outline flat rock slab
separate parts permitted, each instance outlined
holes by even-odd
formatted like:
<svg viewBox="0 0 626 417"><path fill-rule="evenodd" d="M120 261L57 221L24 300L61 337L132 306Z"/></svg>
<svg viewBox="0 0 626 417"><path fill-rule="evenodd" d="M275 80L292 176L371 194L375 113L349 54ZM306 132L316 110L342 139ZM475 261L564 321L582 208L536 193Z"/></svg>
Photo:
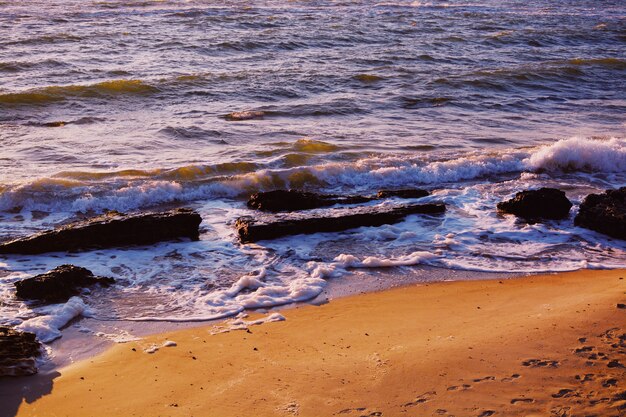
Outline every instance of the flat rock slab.
<svg viewBox="0 0 626 417"><path fill-rule="evenodd" d="M0 376L17 376L32 375L37 373L36 359L41 353L40 349L42 345L36 339L35 334L27 332L21 332L6 326L0 326Z"/></svg>
<svg viewBox="0 0 626 417"><path fill-rule="evenodd" d="M587 196L581 204L577 215L575 219L575 225L593 230L615 238L626 240L626 186L615 190L608 190L602 194L591 194Z"/></svg>
<svg viewBox="0 0 626 417"><path fill-rule="evenodd" d="M323 194L293 190L277 190L266 192L261 192L253 194L247 202L247 206L252 209L271 212L296 211L327 207L339 204L359 204L390 197L409 198L418 198L430 195L428 191L419 189L404 189L402 190L380 190L376 196L365 196L353 195L343 196L332 194Z"/></svg>
<svg viewBox="0 0 626 417"><path fill-rule="evenodd" d="M48 302L66 302L70 297L79 293L81 288L92 285L97 284L108 286L116 281L112 278L94 276L92 272L85 268L72 265L61 265L48 272L15 282L16 294L19 298L42 300Z"/></svg>
<svg viewBox="0 0 626 417"><path fill-rule="evenodd" d="M514 198L497 204L497 209L502 212L509 213L528 220L553 219L562 219L568 217L572 204L567 198L564 192L553 188L542 188L535 190L528 190L516 193Z"/></svg>
<svg viewBox="0 0 626 417"><path fill-rule="evenodd" d="M127 215L115 212L94 218L69 224L56 229L42 232L31 236L10 241L0 245L0 254L36 254L50 252L84 250L98 248L106 248L133 245L145 245L183 237L195 240L199 239L199 225L201 221L200 215L191 209L177 209L164 212Z"/></svg>
<svg viewBox="0 0 626 417"><path fill-rule="evenodd" d="M396 223L400 221L405 217L412 214L440 214L445 212L445 205L441 203L398 206L390 208L370 207L362 207L347 209L331 210L335 213L316 214L307 216L300 213L279 215L255 218L247 216L237 219L235 225L239 238L242 243L256 242L261 240L272 239L290 235L305 234L311 234L321 232L336 232L366 226L377 226Z"/></svg>

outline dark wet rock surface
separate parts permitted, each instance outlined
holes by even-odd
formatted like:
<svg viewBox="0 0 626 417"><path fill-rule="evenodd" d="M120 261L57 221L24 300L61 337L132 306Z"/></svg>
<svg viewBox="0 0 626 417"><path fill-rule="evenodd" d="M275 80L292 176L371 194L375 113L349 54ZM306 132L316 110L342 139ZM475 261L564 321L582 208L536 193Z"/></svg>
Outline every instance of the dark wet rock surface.
<svg viewBox="0 0 626 417"><path fill-rule="evenodd" d="M377 193L377 198L381 199L384 198L396 197L401 198L421 198L430 195L429 191L421 189L402 189L398 190L382 190Z"/></svg>
<svg viewBox="0 0 626 417"><path fill-rule="evenodd" d="M572 204L567 198L564 192L553 188L541 188L536 190L527 190L516 193L515 197L507 201L498 203L497 209L502 212L516 215L527 220L551 219L555 220L567 218Z"/></svg>
<svg viewBox="0 0 626 417"><path fill-rule="evenodd" d="M252 209L271 212L292 211L304 210L327 207L337 204L355 204L368 202L376 199L372 197L352 196L341 196L329 194L322 194L292 190L276 190L274 191L254 193L247 202L247 206Z"/></svg>
<svg viewBox="0 0 626 417"><path fill-rule="evenodd" d="M32 375L37 373L36 357L41 354L40 350L41 346L33 333L19 331L6 326L0 326L0 376L17 376Z"/></svg>
<svg viewBox="0 0 626 417"><path fill-rule="evenodd" d="M364 226L378 226L400 222L405 217L412 214L429 214L434 215L444 213L446 209L444 204L425 204L407 205L388 208L372 207L361 207L348 209L334 210L334 212L308 216L301 213L287 214L254 218L247 216L237 219L235 225L241 242L246 243L292 235L303 234L311 234L321 232L336 232Z"/></svg>
<svg viewBox="0 0 626 417"><path fill-rule="evenodd" d="M626 186L615 190L608 190L602 194L591 194L587 196L581 204L579 211L575 219L575 225L593 230L610 236L616 238L626 240Z"/></svg>
<svg viewBox="0 0 626 417"><path fill-rule="evenodd" d="M247 203L248 208L270 212L278 212L306 210L327 207L339 204L359 204L381 199L394 197L403 198L421 198L429 195L429 191L418 189L404 189L400 190L380 190L376 196L368 196L350 195L344 196L332 194L323 194L293 190L277 190L266 192L261 192L251 195Z"/></svg>
<svg viewBox="0 0 626 417"><path fill-rule="evenodd" d="M92 272L85 268L72 265L61 265L48 272L15 282L16 294L20 298L42 300L48 302L62 302L67 301L70 297L79 293L82 288L96 284L108 286L116 281L112 278L94 276Z"/></svg>
<svg viewBox="0 0 626 417"><path fill-rule="evenodd" d="M144 245L179 238L189 238L195 240L199 239L199 225L201 221L200 215L191 209L177 209L164 212L133 214L128 215L116 212L112 212L98 217L68 224L53 230L46 231L27 237L14 240L0 244L0 254L36 254L50 252L83 250L97 248L106 248L133 245Z"/></svg>

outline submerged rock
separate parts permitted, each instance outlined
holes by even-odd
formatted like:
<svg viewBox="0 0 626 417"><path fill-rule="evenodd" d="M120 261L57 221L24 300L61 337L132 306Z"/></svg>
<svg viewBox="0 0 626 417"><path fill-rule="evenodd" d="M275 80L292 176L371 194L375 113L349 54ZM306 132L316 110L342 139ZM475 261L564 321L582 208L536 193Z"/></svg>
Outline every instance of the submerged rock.
<svg viewBox="0 0 626 417"><path fill-rule="evenodd" d="M108 286L116 281L112 278L94 276L92 272L85 268L72 265L61 265L48 272L15 282L16 292L18 298L43 300L47 302L66 302L70 297L79 293L81 288L92 285L97 284Z"/></svg>
<svg viewBox="0 0 626 417"><path fill-rule="evenodd" d="M224 119L228 121L241 121L257 119L263 119L266 113L262 111L241 111L239 112L232 112L225 115Z"/></svg>
<svg viewBox="0 0 626 417"><path fill-rule="evenodd" d="M503 212L513 214L528 220L547 219L562 219L568 216L572 204L567 198L564 192L553 188L541 188L537 190L528 190L516 193L515 197L507 201L498 203L497 209Z"/></svg>
<svg viewBox="0 0 626 417"><path fill-rule="evenodd" d="M37 373L36 359L41 353L40 349L41 345L36 339L35 334L27 332L21 332L6 326L0 326L0 376L17 376L32 375Z"/></svg>
<svg viewBox="0 0 626 417"><path fill-rule="evenodd" d="M429 204L409 205L389 208L371 207L364 207L336 210L328 215L321 215L307 216L300 214L287 214L265 218L240 217L235 224L241 243L246 243L269 239L273 239L289 235L310 234L321 232L336 232L364 226L377 226L399 222L405 217L411 214L440 214L445 212L445 204Z"/></svg>
<svg viewBox="0 0 626 417"><path fill-rule="evenodd" d="M591 194L587 196L581 204L577 215L574 221L575 225L587 228L610 236L616 238L626 240L626 186L615 190L608 190L602 194Z"/></svg>
<svg viewBox="0 0 626 417"><path fill-rule="evenodd" d="M95 248L106 248L130 245L144 245L182 237L198 240L199 236L200 215L191 209L177 209L164 212L127 215L117 212L113 212L91 219L76 222L51 230L0 244L0 254L36 254L48 252L80 250Z"/></svg>
<svg viewBox="0 0 626 417"><path fill-rule="evenodd" d="M376 196L343 196L331 194L322 194L293 190L277 190L266 192L261 192L253 194L247 202L247 206L252 209L271 212L294 211L327 207L338 204L359 204L390 197L411 198L419 198L430 195L428 191L417 189L405 189L403 190L380 190Z"/></svg>

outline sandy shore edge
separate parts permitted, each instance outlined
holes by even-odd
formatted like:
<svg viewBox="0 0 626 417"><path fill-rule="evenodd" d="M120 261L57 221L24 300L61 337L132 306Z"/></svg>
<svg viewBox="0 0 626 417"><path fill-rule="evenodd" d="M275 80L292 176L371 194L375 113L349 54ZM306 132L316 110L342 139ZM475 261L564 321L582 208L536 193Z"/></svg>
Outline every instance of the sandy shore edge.
<svg viewBox="0 0 626 417"><path fill-rule="evenodd" d="M98 356L64 368L36 395L9 398L9 415L84 416L92 415L185 416L374 416L378 415L441 416L539 415L544 416L596 415L615 416L626 415L626 310L617 306L626 301L626 270L589 271L533 276L509 280L463 281L416 285L337 299L320 306L307 306L281 311L287 321L251 326L244 330L213 334L215 327L201 327L146 337L141 341L117 345ZM176 346L162 347L167 340L176 342ZM155 345L161 348L153 353L145 352ZM250 320L264 317L254 314Z"/></svg>

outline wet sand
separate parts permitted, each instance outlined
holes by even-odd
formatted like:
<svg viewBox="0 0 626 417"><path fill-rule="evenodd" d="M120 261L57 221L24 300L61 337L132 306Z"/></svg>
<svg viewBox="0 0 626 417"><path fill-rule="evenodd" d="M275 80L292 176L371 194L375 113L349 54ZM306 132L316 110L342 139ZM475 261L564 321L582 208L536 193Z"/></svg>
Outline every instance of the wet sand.
<svg viewBox="0 0 626 417"><path fill-rule="evenodd" d="M116 345L102 354L60 369L44 390L20 405L17 415L76 416L104 415L109 416L274 416L400 416L569 416L580 415L623 416L626 410L626 309L618 307L626 301L626 271L586 271L503 280L446 282L404 287L337 299L319 306L306 306L280 311L286 320L213 335L216 326L194 328L146 337L140 341ZM153 353L145 353L152 346L162 346L165 341L174 341L177 346L161 347ZM253 315L246 320L259 319L265 315ZM16 406L22 398L12 398Z"/></svg>

